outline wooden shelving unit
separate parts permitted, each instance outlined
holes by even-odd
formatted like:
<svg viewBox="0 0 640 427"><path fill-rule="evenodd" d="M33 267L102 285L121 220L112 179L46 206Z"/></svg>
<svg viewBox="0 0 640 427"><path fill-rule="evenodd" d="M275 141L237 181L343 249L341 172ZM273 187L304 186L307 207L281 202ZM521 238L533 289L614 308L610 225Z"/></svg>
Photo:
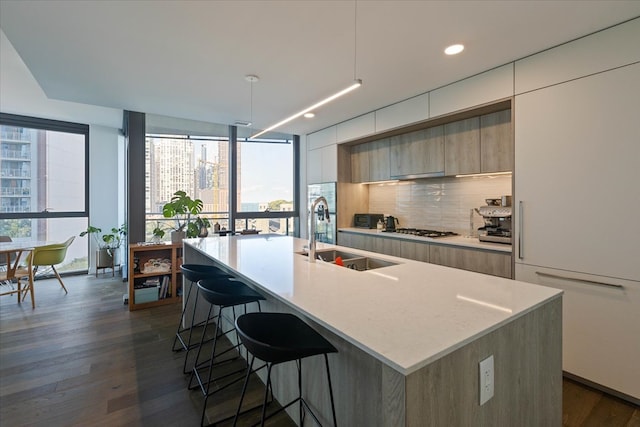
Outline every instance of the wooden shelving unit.
<svg viewBox="0 0 640 427"><path fill-rule="evenodd" d="M182 243L174 244L170 243L150 244L142 244L134 243L129 246L129 281L128 285L129 291L129 310L131 311L179 302L182 297L177 295L182 283L182 277L180 269L182 262ZM158 278L161 285L164 277L168 277L169 283L165 297L146 302L136 303L136 288L143 284L149 279ZM165 259L170 261L170 271L162 271L144 272L145 263L153 259ZM154 292L148 289L145 296L147 297ZM142 295L138 291L139 299L142 299Z"/></svg>

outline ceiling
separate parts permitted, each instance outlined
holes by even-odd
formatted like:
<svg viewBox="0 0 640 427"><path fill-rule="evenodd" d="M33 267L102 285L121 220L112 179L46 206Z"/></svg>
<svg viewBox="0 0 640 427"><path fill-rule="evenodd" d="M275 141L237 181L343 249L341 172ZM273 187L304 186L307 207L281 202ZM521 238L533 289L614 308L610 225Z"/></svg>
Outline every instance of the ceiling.
<svg viewBox="0 0 640 427"><path fill-rule="evenodd" d="M315 119L298 119L277 130L305 134L394 103L627 20L640 15L640 1L343 1L54 1L0 0L0 27L49 98L223 124L253 120L253 128L262 129L350 85L355 77L363 80L363 87L317 110ZM467 47L462 54L447 58L443 53L444 46L461 42ZM260 80L252 85L244 79L247 74L259 75Z"/></svg>

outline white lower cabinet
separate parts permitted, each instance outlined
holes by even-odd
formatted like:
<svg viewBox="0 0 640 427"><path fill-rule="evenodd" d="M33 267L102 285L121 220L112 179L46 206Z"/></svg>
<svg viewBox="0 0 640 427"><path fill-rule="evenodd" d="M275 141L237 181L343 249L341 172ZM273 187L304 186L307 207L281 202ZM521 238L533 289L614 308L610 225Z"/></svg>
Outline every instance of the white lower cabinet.
<svg viewBox="0 0 640 427"><path fill-rule="evenodd" d="M515 271L517 279L563 290L563 370L570 373L640 400L640 282L577 273L541 267L516 264Z"/></svg>

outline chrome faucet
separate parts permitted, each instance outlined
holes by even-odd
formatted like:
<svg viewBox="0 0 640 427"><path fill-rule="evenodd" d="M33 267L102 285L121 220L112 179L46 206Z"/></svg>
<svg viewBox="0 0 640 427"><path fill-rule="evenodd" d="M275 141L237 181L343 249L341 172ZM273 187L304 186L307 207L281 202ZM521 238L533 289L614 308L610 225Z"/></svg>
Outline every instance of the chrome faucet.
<svg viewBox="0 0 640 427"><path fill-rule="evenodd" d="M321 204L324 206L324 217L329 224L330 220L327 200L322 195L312 202L310 209L310 215L309 248L309 262L314 263L316 262L316 220L315 216L318 205Z"/></svg>

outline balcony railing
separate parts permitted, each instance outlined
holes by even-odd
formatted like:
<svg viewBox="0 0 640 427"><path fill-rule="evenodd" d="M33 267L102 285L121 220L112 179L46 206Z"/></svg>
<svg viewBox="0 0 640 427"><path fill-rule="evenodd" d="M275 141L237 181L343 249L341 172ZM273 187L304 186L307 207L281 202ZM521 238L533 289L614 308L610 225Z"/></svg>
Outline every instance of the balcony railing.
<svg viewBox="0 0 640 427"><path fill-rule="evenodd" d="M2 150L2 158L7 160L9 159L30 160L31 156L30 152L25 152L21 150Z"/></svg>
<svg viewBox="0 0 640 427"><path fill-rule="evenodd" d="M26 171L21 169L2 169L0 172L0 176L5 177L11 177L30 178L31 176L31 172L27 170Z"/></svg>
<svg viewBox="0 0 640 427"><path fill-rule="evenodd" d="M0 127L0 137L4 140L29 141L31 140L35 132L27 128L12 126L4 125Z"/></svg>
<svg viewBox="0 0 640 427"><path fill-rule="evenodd" d="M15 206L1 206L0 208L0 212L7 213L15 213L28 212L31 210L27 207Z"/></svg>
<svg viewBox="0 0 640 427"><path fill-rule="evenodd" d="M3 188L0 188L0 194L3 196L30 196L31 194L31 189L27 187L23 188L19 187L7 187Z"/></svg>

